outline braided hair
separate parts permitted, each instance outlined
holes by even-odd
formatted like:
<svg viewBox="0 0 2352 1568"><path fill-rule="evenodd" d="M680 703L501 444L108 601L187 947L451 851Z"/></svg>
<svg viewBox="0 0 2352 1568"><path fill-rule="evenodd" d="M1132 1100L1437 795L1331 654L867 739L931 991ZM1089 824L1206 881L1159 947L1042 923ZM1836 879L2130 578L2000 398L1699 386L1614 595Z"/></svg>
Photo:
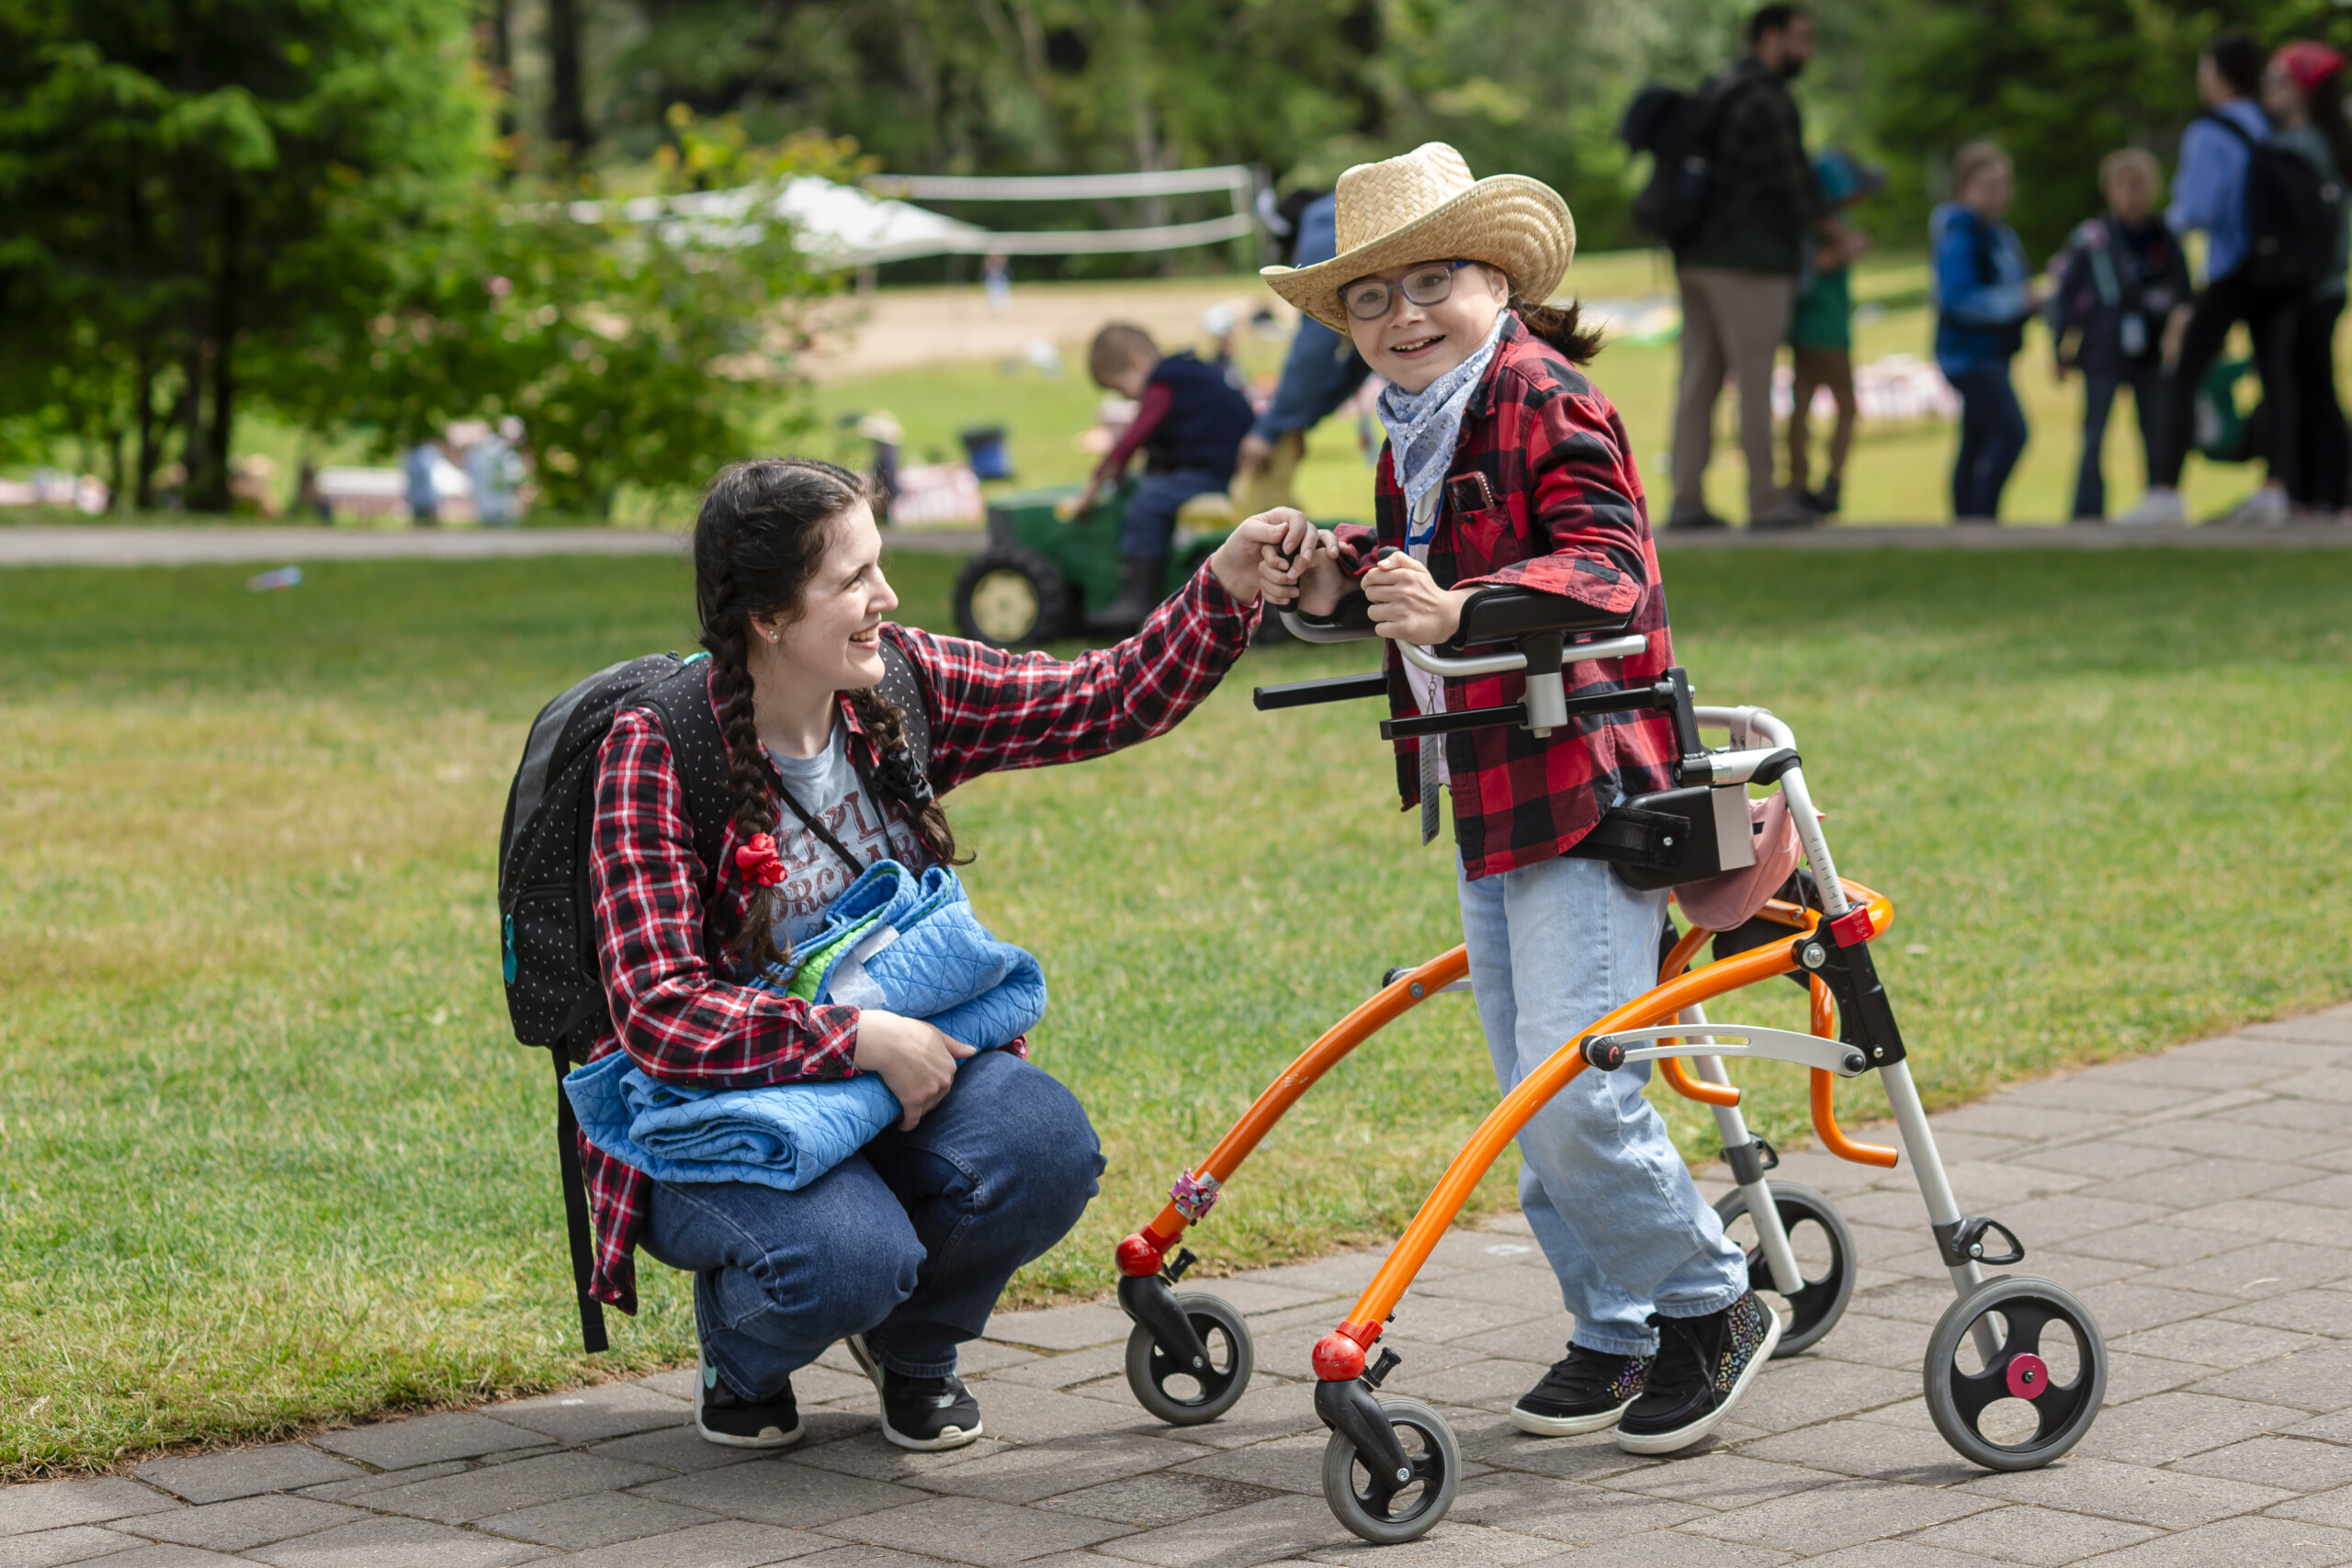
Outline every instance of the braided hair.
<svg viewBox="0 0 2352 1568"><path fill-rule="evenodd" d="M752 617L797 613L832 539L832 522L870 497L867 479L841 467L816 459L783 458L741 462L719 472L705 495L694 530L693 549L701 646L711 654L729 760L733 823L739 840L775 830L778 821L755 725L753 683L748 662ZM944 864L958 860L955 837L922 769L906 747L902 711L875 689L847 693L854 712L883 760L870 785L906 818L931 853ZM775 940L776 890L754 885L741 930L732 945L737 960L762 966L784 960Z"/></svg>

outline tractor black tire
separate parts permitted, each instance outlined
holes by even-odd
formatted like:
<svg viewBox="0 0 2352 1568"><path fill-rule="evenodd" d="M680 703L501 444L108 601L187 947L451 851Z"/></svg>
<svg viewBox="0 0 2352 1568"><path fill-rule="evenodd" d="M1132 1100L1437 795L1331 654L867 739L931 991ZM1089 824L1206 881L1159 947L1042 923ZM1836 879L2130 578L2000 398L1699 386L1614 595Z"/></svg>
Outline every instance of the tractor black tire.
<svg viewBox="0 0 2352 1568"><path fill-rule="evenodd" d="M972 558L958 574L953 592L954 615L961 635L994 647L1011 649L1035 647L1067 634L1071 617L1071 593L1066 580L1053 564L1038 553L1020 547L989 547Z"/></svg>

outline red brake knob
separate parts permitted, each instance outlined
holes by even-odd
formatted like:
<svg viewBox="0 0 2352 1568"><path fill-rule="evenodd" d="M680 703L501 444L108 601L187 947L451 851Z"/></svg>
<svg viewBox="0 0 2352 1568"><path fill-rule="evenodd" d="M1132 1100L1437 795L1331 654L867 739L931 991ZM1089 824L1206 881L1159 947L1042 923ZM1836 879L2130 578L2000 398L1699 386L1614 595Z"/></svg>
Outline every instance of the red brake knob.
<svg viewBox="0 0 2352 1568"><path fill-rule="evenodd" d="M1875 934L1873 923L1867 906L1858 905L1828 924L1837 945L1843 947L1869 942Z"/></svg>
<svg viewBox="0 0 2352 1568"><path fill-rule="evenodd" d="M1122 1274L1130 1277L1144 1277L1159 1273L1165 1258L1162 1250L1145 1235L1139 1233L1128 1235L1120 1242L1115 1250L1116 1263Z"/></svg>
<svg viewBox="0 0 2352 1568"><path fill-rule="evenodd" d="M1320 1381L1352 1381L1362 1376L1365 1363L1364 1348L1344 1334L1334 1331L1318 1340L1312 1350L1312 1363Z"/></svg>

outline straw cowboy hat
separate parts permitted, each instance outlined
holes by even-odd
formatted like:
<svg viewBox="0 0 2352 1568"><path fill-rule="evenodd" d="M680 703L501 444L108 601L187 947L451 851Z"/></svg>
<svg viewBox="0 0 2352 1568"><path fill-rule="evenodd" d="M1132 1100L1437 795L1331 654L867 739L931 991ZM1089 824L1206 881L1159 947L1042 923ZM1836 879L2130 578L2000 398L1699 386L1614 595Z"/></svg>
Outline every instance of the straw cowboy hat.
<svg viewBox="0 0 2352 1568"><path fill-rule="evenodd" d="M1513 299L1541 303L1559 288L1576 248L1574 220L1565 201L1551 187L1526 176L1505 175L1475 181L1462 155L1448 143L1430 142L1398 157L1353 166L1340 175L1336 190L1337 254L1332 260L1306 267L1268 266L1261 274L1274 290L1308 315L1345 335L1350 322L1339 298L1341 287L1367 275L1422 261L1465 259L1489 263L1509 275Z"/></svg>

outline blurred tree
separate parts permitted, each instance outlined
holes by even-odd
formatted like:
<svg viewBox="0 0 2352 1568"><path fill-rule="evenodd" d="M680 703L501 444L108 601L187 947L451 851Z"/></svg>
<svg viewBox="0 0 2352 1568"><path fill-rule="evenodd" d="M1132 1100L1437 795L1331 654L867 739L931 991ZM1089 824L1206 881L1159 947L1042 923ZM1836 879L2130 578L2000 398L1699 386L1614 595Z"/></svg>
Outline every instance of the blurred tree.
<svg viewBox="0 0 2352 1568"><path fill-rule="evenodd" d="M228 505L228 462L246 356L259 338L296 330L344 301L343 277L368 269L373 251L396 243L436 187L475 164L482 151L486 101L469 62L469 19L465 0L371 0L367 6L320 6L305 0L0 0L0 207L9 214L0 257L0 414L38 419L107 449L136 442L130 493L146 504L170 432L175 432L187 505L215 511Z"/></svg>
<svg viewBox="0 0 2352 1568"><path fill-rule="evenodd" d="M661 193L622 197L589 180L566 200L522 201L487 178L450 209L444 225L348 283L345 310L319 317L319 330L279 355L270 373L275 394L304 424L360 423L394 449L434 436L457 418L517 415L526 422L544 502L554 510L609 516L622 487L698 487L718 467L749 454L752 434L796 389L797 357L808 344L804 302L833 290L836 276L814 271L785 224L766 218L782 183L802 173L846 179L866 171L848 142L804 137L774 151L752 148L736 122L702 123L682 109L672 115L673 143L658 162ZM709 186L727 195L697 201L688 193Z"/></svg>

